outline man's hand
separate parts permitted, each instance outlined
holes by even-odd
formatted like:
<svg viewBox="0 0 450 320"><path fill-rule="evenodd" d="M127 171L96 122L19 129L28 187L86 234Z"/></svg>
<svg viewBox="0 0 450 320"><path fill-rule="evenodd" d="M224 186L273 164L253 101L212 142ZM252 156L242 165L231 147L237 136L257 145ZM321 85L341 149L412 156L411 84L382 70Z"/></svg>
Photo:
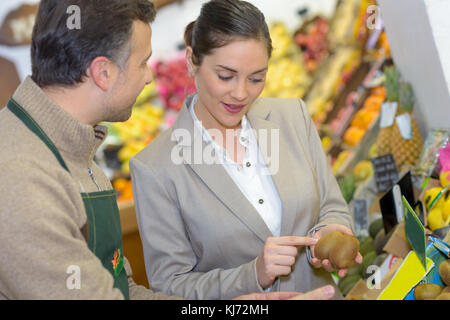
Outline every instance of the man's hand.
<svg viewBox="0 0 450 320"><path fill-rule="evenodd" d="M232 300L328 300L334 297L335 291L334 286L328 285L323 287L313 290L303 294L298 292L278 292L258 293L254 293L240 296Z"/></svg>
<svg viewBox="0 0 450 320"><path fill-rule="evenodd" d="M345 234L353 235L351 230L345 226L337 224L332 224L326 226L322 228L311 237L318 239L327 233L331 231L339 231ZM314 246L310 246L311 253L312 257L311 263L315 268L319 268L323 267L326 271L330 272L334 271L334 268L328 259L320 260L315 257L314 250ZM363 259L359 251L355 259L355 263L361 264ZM347 272L347 269L339 269L337 274L341 277L345 276Z"/></svg>

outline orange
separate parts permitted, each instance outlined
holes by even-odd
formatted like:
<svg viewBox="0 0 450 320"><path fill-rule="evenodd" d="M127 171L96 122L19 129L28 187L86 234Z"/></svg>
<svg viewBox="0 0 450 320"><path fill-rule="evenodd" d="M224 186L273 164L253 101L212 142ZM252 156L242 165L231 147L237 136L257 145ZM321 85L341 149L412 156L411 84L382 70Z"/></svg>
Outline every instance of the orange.
<svg viewBox="0 0 450 320"><path fill-rule="evenodd" d="M381 108L381 106L385 98L383 96L377 95L370 95L365 101L363 107L363 109L372 111L379 112Z"/></svg>
<svg viewBox="0 0 450 320"><path fill-rule="evenodd" d="M365 131L355 126L350 126L346 131L344 134L344 141L347 145L352 146L356 146L361 140L364 135Z"/></svg>

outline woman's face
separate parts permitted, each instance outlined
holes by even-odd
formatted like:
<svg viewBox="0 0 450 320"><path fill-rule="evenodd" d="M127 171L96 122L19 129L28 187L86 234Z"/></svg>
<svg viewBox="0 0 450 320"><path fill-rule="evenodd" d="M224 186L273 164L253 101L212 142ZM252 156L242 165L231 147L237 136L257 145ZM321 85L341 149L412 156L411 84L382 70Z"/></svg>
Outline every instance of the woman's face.
<svg viewBox="0 0 450 320"><path fill-rule="evenodd" d="M192 49L188 47L187 58L189 71L195 75L196 86L198 94L198 99L195 110L197 116L205 128L231 129L240 127L241 119L248 111L252 104L258 97L264 88L269 57L267 51L266 42L252 39L231 41L228 45L213 50L212 54L205 56L200 66L194 66L191 59Z"/></svg>

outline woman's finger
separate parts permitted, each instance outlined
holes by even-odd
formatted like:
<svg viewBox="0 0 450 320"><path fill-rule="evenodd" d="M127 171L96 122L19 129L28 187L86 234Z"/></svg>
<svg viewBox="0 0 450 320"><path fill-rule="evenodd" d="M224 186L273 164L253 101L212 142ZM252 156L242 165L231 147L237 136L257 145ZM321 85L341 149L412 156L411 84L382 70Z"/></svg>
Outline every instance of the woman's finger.
<svg viewBox="0 0 450 320"><path fill-rule="evenodd" d="M294 246L278 245L272 244L274 245L267 246L266 249L265 254L272 255L277 255L296 256L298 253L298 248Z"/></svg>
<svg viewBox="0 0 450 320"><path fill-rule="evenodd" d="M324 269L328 272L333 272L334 270L334 268L328 259L324 259L323 261L322 259L322 265Z"/></svg>
<svg viewBox="0 0 450 320"><path fill-rule="evenodd" d="M279 245L288 246L309 246L314 245L319 241L315 238L311 237L290 236L284 236L282 237L276 237L272 238L272 243Z"/></svg>
<svg viewBox="0 0 450 320"><path fill-rule="evenodd" d="M277 256L272 256L269 261L270 261L271 264L283 266L292 266L295 262L295 256L287 255L275 255Z"/></svg>
<svg viewBox="0 0 450 320"><path fill-rule="evenodd" d="M284 266L276 265L272 265L270 268L270 272L276 277L289 275L290 274L292 270L290 266Z"/></svg>
<svg viewBox="0 0 450 320"><path fill-rule="evenodd" d="M321 268L322 266L322 265L321 261L317 258L312 258L311 261L311 265L312 263L313 267L317 268Z"/></svg>

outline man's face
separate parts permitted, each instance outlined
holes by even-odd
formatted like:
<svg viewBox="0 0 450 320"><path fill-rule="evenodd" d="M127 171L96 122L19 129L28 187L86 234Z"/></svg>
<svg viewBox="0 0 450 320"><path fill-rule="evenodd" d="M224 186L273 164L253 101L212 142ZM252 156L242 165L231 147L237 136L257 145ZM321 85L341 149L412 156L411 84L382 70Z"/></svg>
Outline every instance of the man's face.
<svg viewBox="0 0 450 320"><path fill-rule="evenodd" d="M136 99L146 85L153 80L151 71L147 63L152 53L151 40L152 31L150 25L140 21L136 20L133 25L132 37L130 41L131 47L131 52L127 62L125 70L119 70L116 81L110 90L110 99L105 100L105 108L104 121L113 122L127 121L131 115L133 105L135 104Z"/></svg>

